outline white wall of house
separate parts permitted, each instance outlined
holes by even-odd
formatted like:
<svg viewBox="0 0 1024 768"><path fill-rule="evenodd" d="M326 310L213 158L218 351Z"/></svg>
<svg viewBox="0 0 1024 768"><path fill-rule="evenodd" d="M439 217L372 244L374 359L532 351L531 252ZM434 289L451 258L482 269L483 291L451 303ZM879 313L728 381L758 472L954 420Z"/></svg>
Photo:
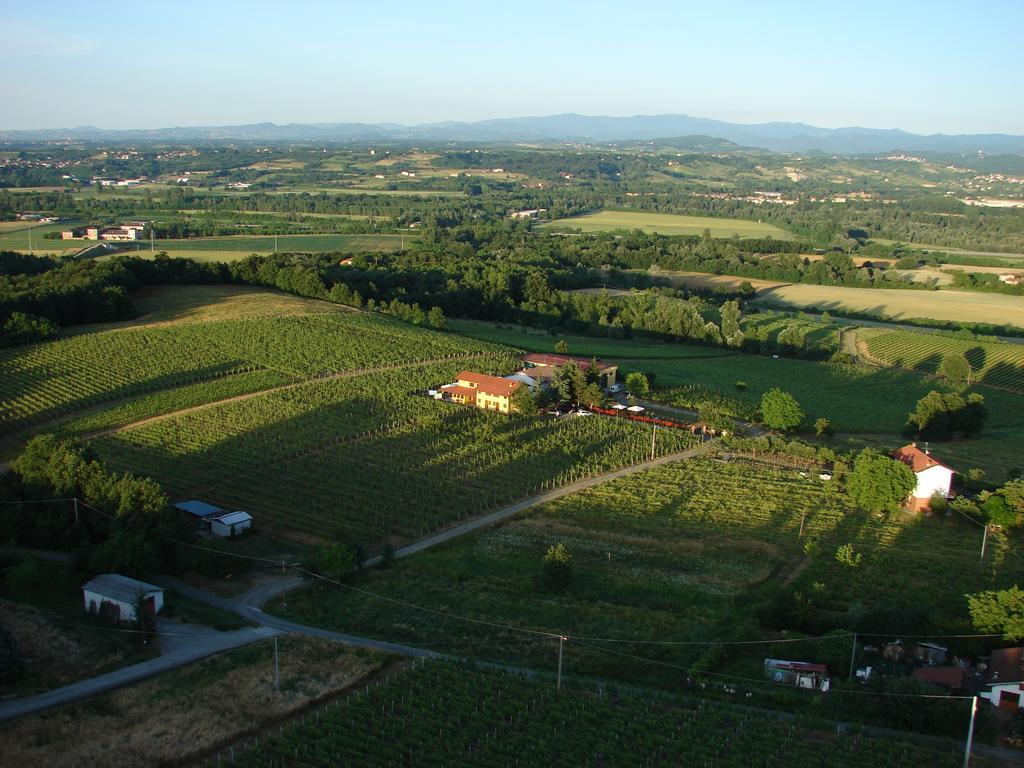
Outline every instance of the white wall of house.
<svg viewBox="0 0 1024 768"><path fill-rule="evenodd" d="M230 525L226 525L218 520L211 520L211 532L215 535L222 537L227 537L239 534L251 527L252 522L251 518L242 520Z"/></svg>
<svg viewBox="0 0 1024 768"><path fill-rule="evenodd" d="M917 486L913 494L914 498L930 498L938 493L944 497L949 497L953 472L946 467L937 465L916 473Z"/></svg>
<svg viewBox="0 0 1024 768"><path fill-rule="evenodd" d="M103 603L113 603L119 607L119 620L123 622L134 621L136 617L135 602L126 602L88 590L83 590L84 607L87 612L99 615ZM162 590L145 596L148 597L152 596L154 600L154 612L159 613L162 609L164 600Z"/></svg>
<svg viewBox="0 0 1024 768"><path fill-rule="evenodd" d="M1003 693L1016 694L1023 699L1024 690L1021 682L1014 682L1003 685L995 686L989 691L980 691L979 697L989 700L995 707L1000 705Z"/></svg>

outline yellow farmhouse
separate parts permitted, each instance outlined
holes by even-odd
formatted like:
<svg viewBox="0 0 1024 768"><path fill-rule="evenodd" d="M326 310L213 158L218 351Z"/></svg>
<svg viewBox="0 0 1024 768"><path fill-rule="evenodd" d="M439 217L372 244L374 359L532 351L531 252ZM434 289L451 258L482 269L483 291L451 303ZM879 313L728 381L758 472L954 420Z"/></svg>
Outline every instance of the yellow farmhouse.
<svg viewBox="0 0 1024 768"><path fill-rule="evenodd" d="M462 371L457 375L455 383L441 388L441 392L454 402L472 405L480 409L508 413L516 410L511 399L516 390L523 385L522 382L470 371Z"/></svg>

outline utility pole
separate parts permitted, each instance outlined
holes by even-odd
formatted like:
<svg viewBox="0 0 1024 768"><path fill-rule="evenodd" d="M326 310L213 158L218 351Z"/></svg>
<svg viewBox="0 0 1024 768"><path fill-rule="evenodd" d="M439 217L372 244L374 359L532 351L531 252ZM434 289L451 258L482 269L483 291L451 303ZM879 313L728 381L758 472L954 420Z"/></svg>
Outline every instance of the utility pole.
<svg viewBox="0 0 1024 768"><path fill-rule="evenodd" d="M564 642L567 638L564 636L559 636L559 642L558 665L556 684L556 691L560 691L563 665L563 652ZM973 726L973 719L972 721L972 728Z"/></svg>
<svg viewBox="0 0 1024 768"><path fill-rule="evenodd" d="M857 640L857 633L854 633L853 638L853 643L851 653L850 668L849 677L852 681L854 674L855 660L856 656Z"/></svg>
<svg viewBox="0 0 1024 768"><path fill-rule="evenodd" d="M32 238L32 226L30 225L28 229L29 253L31 256L33 251Z"/></svg>
<svg viewBox="0 0 1024 768"><path fill-rule="evenodd" d="M78 501L77 497L74 497L73 501L75 520L76 526L79 522L79 516Z"/></svg>
<svg viewBox="0 0 1024 768"><path fill-rule="evenodd" d="M657 427L656 423L653 427L652 435L651 454L651 460L653 461L655 459L656 443L656 439Z"/></svg>
<svg viewBox="0 0 1024 768"><path fill-rule="evenodd" d="M280 688L279 661L278 638L276 635L274 638L274 683L275 691L279 692Z"/></svg>
<svg viewBox="0 0 1024 768"><path fill-rule="evenodd" d="M978 696L972 696L971 703L970 724L965 749L963 768L969 768L975 722L975 717L977 709Z"/></svg>
<svg viewBox="0 0 1024 768"><path fill-rule="evenodd" d="M798 535L798 539L803 537L802 535L804 528L806 514L806 510L802 511L800 527Z"/></svg>
<svg viewBox="0 0 1024 768"><path fill-rule="evenodd" d="M984 561L988 530L989 526L986 522L983 529L983 540L982 542L980 558L982 562Z"/></svg>
<svg viewBox="0 0 1024 768"><path fill-rule="evenodd" d="M155 252L154 233L154 227L151 222L150 229L150 236L151 250L151 254Z"/></svg>

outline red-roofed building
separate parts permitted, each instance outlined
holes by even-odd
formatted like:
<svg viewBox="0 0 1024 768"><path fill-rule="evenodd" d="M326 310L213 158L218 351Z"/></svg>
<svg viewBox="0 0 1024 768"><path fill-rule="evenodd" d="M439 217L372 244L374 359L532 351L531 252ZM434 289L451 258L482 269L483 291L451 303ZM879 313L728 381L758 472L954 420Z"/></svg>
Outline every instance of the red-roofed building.
<svg viewBox="0 0 1024 768"><path fill-rule="evenodd" d="M463 371L458 374L455 383L441 387L442 394L457 403L473 405L484 410L491 410L507 414L515 409L512 403L512 397L516 390L523 386L522 382L470 371Z"/></svg>
<svg viewBox="0 0 1024 768"><path fill-rule="evenodd" d="M593 360L580 356L540 353L530 353L523 358L526 368L523 372L530 376L531 369L551 369L563 366L570 362L575 363L583 372L590 368ZM618 367L599 360L597 362L600 386L606 389L615 385Z"/></svg>
<svg viewBox="0 0 1024 768"><path fill-rule="evenodd" d="M920 511L927 508L932 497L937 493L944 498L950 497L954 470L936 459L927 451L922 451L915 442L892 452L891 457L906 464L914 473L918 483L908 500L908 506L914 511Z"/></svg>
<svg viewBox="0 0 1024 768"><path fill-rule="evenodd" d="M922 667L914 669L911 675L913 679L943 687L952 690L963 690L967 671L958 667L946 666L938 667Z"/></svg>

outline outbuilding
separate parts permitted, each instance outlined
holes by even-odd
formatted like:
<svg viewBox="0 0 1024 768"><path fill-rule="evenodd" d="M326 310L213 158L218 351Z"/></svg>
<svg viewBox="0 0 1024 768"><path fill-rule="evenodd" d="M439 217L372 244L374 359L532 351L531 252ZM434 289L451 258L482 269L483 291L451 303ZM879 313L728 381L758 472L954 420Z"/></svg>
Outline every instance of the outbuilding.
<svg viewBox="0 0 1024 768"><path fill-rule="evenodd" d="M118 574L99 574L81 587L83 591L84 606L87 612L101 617L113 623L130 622L137 619L136 610L140 600L145 611L152 614L159 613L163 606L164 598L164 588Z"/></svg>
<svg viewBox="0 0 1024 768"><path fill-rule="evenodd" d="M222 537L229 537L237 535L251 528L253 518L249 513L242 511L224 512L209 517L210 530L214 535Z"/></svg>
<svg viewBox="0 0 1024 768"><path fill-rule="evenodd" d="M225 513L227 511L208 503L198 500L191 500L189 501L179 502L174 505L177 509L190 515L193 519L198 529L207 528L210 524L210 520L213 516Z"/></svg>

